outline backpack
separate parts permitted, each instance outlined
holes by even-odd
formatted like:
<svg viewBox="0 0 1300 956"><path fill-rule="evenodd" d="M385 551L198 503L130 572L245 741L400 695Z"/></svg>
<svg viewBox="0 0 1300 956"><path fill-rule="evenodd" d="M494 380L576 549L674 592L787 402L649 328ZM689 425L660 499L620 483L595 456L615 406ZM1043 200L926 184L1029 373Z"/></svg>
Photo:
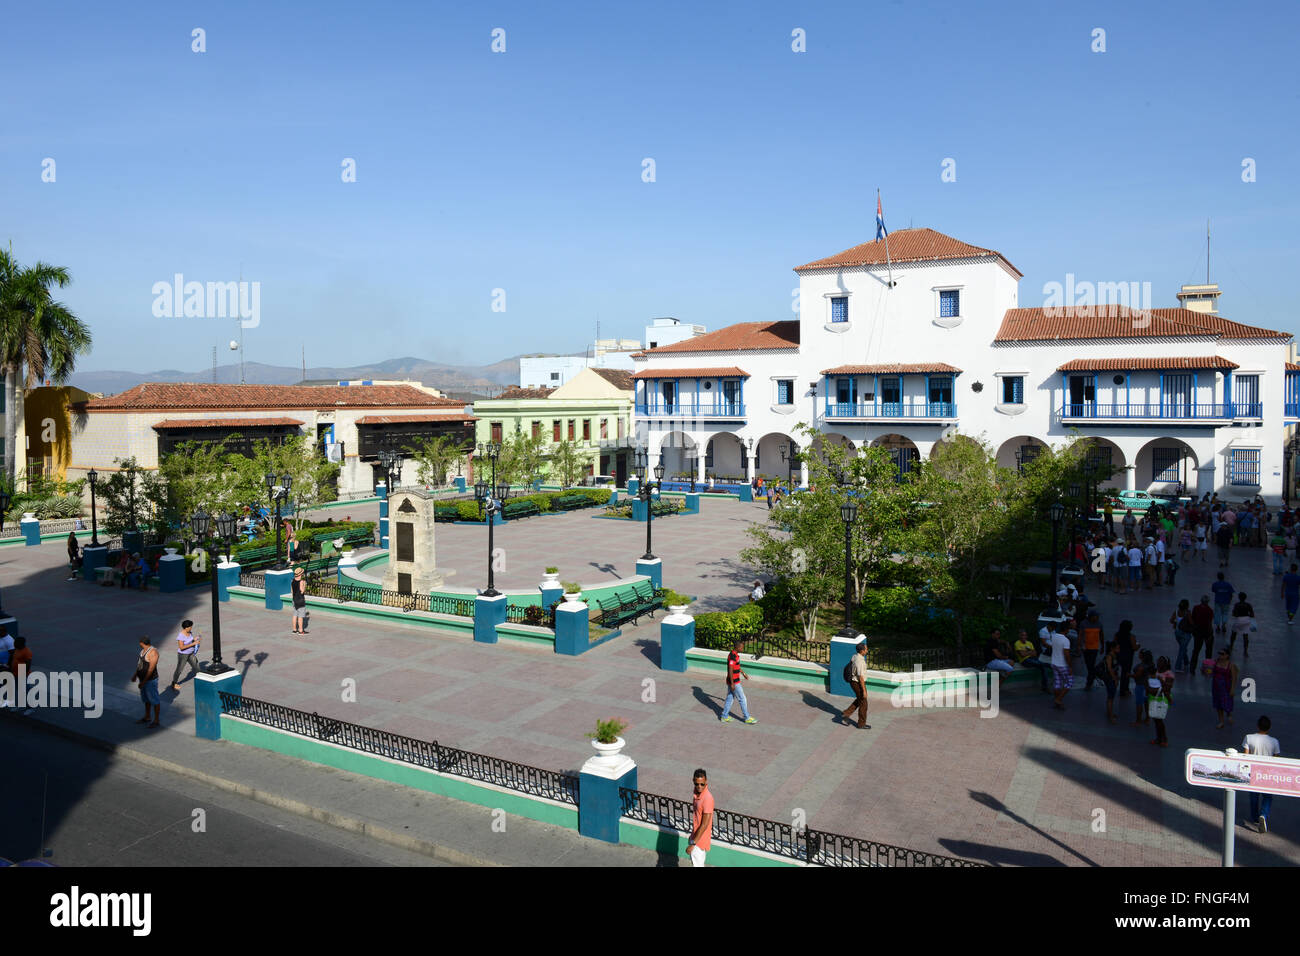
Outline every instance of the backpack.
<svg viewBox="0 0 1300 956"><path fill-rule="evenodd" d="M853 675L853 663L851 659L845 666L843 673L843 679L847 682L851 682Z"/></svg>
<svg viewBox="0 0 1300 956"><path fill-rule="evenodd" d="M1126 549L1120 548L1116 554L1114 562L1116 566L1127 566L1129 562L1128 554Z"/></svg>

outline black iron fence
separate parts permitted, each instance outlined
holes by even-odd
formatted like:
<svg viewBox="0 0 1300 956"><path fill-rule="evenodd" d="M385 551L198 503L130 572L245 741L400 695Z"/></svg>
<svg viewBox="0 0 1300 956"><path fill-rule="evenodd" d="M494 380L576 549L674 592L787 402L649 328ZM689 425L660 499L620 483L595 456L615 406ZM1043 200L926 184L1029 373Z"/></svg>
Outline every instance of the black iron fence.
<svg viewBox="0 0 1300 956"><path fill-rule="evenodd" d="M507 760L400 735L221 691L222 714L239 717L261 725L331 743L339 746L535 796L543 797L576 806L579 800L579 779L577 775L542 769Z"/></svg>
<svg viewBox="0 0 1300 956"><path fill-rule="evenodd" d="M524 624L555 629L555 605L548 608L537 605L509 605L506 610L506 619L508 623Z"/></svg>
<svg viewBox="0 0 1300 956"><path fill-rule="evenodd" d="M711 838L731 845L760 851L805 863L841 867L866 866L901 867L979 867L983 864L958 858L918 851L839 834L805 828L720 809L716 809ZM649 823L689 835L693 829L692 805L688 801L620 787L623 815L631 819Z"/></svg>
<svg viewBox="0 0 1300 956"><path fill-rule="evenodd" d="M811 662L829 667L831 643L824 641L808 641L795 637L779 637L756 632L730 636L718 635L701 635L697 629L695 647L707 649L730 651L735 640L742 640L745 644L744 654L751 655L756 659L768 657ZM874 646L869 639L866 660L868 668L877 670L910 672L918 663L926 670L972 666L984 667L980 648L970 648L960 651L954 647L907 649Z"/></svg>
<svg viewBox="0 0 1300 956"><path fill-rule="evenodd" d="M474 617L474 601L443 595L419 593L404 593L393 590L370 588L359 585L324 580L307 582L306 593L313 596L335 600L341 603L360 603L395 608L405 611L417 610L466 617Z"/></svg>
<svg viewBox="0 0 1300 956"><path fill-rule="evenodd" d="M242 586L261 590L265 590L265 574L262 572L241 572L239 576L239 584Z"/></svg>

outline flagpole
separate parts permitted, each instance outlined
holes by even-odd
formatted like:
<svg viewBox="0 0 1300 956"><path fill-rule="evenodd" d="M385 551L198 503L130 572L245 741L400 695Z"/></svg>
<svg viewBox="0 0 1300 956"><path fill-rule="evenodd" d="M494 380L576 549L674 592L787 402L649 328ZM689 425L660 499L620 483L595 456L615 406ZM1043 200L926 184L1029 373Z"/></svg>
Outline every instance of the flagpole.
<svg viewBox="0 0 1300 956"><path fill-rule="evenodd" d="M892 275L892 262L890 256L888 244L888 232L885 228L884 235L887 257L887 266L889 287L893 288ZM881 201L880 192L878 188L878 215L881 208Z"/></svg>

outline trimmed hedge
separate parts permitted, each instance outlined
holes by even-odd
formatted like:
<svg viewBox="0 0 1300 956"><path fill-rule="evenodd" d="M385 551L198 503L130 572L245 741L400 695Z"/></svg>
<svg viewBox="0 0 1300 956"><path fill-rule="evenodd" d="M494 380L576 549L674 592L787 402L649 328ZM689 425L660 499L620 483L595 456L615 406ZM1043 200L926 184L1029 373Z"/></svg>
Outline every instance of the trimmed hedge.
<svg viewBox="0 0 1300 956"><path fill-rule="evenodd" d="M695 631L698 638L711 641L734 640L752 637L763 627L763 613L761 607L754 603L747 603L733 611L725 612L707 612L695 616Z"/></svg>
<svg viewBox="0 0 1300 956"><path fill-rule="evenodd" d="M611 496L611 491L607 489L583 488L576 488L555 492L536 492L520 495L513 495L506 500L506 504L524 501L534 503L543 514L566 509L555 509L553 504L556 498L581 496L587 498L595 505L606 504ZM477 501L461 499L455 501L442 502L435 506L439 513L446 515L454 508L456 512L456 520L476 522L483 522Z"/></svg>
<svg viewBox="0 0 1300 956"><path fill-rule="evenodd" d="M373 529L377 526L375 521L352 521L340 520L314 523L307 525L297 531L297 538L300 548L310 550L308 546L318 537L328 541L346 531L363 527L373 535ZM231 553L236 556L242 552L250 549L275 546L276 538L274 529L268 534L264 534L250 541L245 539L233 545ZM281 544L282 548L285 539L283 531L281 531Z"/></svg>

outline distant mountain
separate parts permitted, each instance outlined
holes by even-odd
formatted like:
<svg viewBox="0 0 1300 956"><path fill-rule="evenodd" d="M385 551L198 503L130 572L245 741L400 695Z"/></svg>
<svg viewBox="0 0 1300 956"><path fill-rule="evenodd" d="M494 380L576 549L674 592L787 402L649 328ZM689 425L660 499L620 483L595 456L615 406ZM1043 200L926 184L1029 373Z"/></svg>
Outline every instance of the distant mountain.
<svg viewBox="0 0 1300 956"><path fill-rule="evenodd" d="M307 367L305 379L312 380L410 379L449 392L483 394L496 394L503 386L519 384L519 355L484 366L453 366L414 357L396 358L369 365L346 367ZM193 372L168 369L145 373L112 370L77 372L70 377L69 384L93 393L116 394L145 382L214 382L213 368ZM303 369L250 362L244 364L244 381L249 384L295 384L304 380ZM231 384L240 382L240 365L217 366L215 379L218 383Z"/></svg>

